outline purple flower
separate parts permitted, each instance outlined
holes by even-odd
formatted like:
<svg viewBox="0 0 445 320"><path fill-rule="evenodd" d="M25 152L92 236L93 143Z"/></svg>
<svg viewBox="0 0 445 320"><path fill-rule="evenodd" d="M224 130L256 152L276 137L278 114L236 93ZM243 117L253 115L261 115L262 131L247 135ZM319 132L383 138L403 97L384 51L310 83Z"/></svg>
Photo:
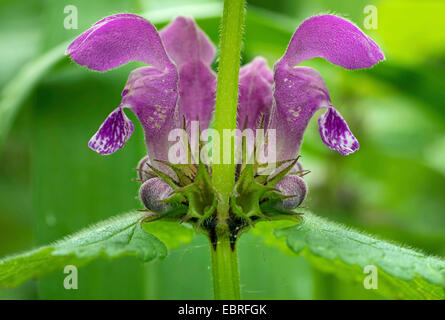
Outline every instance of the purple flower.
<svg viewBox="0 0 445 320"><path fill-rule="evenodd" d="M109 115L97 132L90 140L89 147L103 155L110 154L123 147L133 132L134 126L124 113L124 109L128 108L135 113L142 125L144 130L148 153L151 159L168 161L168 150L170 143L167 138L170 130L181 127L183 116L189 121L199 120L202 128L206 128L212 116L216 86L216 77L210 66L215 54L215 48L208 38L196 25L192 19L180 17L176 19L159 34L152 24L143 18L132 14L118 14L104 19L98 22L72 42L66 51L77 64L84 65L93 70L104 71L120 66L131 61L140 61L151 65L132 71L123 91L121 104Z"/></svg>
<svg viewBox="0 0 445 320"><path fill-rule="evenodd" d="M144 130L148 156L139 163L139 178L145 182L141 197L148 204L154 199L164 199L172 189L160 180L153 180L153 173L146 164L152 159L168 161L168 151L172 143L168 139L171 129L182 128L184 119L188 129L191 121L199 121L200 130L208 128L213 113L216 88L216 77L210 66L215 57L215 46L191 18L178 17L159 33L152 24L143 18L132 14L118 14L99 21L70 44L66 52L77 63L98 71L105 71L135 60L151 65L132 71L124 88L120 105L108 116L89 143L89 147L101 154L110 154L123 147L133 132L134 126L124 112L125 107L134 112L141 123ZM263 58L259 57L241 68L239 77L238 128L256 129L261 127L276 130L276 161L294 159L299 152L306 127L316 111L323 108L328 109L318 120L321 139L328 147L346 156L359 148L359 144L341 115L331 103L328 90L320 74L315 69L296 65L311 58L320 57L347 69L368 68L383 60L384 56L378 45L357 27L346 19L332 15L318 15L305 20L295 32L283 57L276 63L272 72ZM297 206L302 202L306 194L306 186L294 167L292 175L286 176L274 187L287 197L278 206L285 209ZM163 191L154 197L148 193L162 185Z"/></svg>
<svg viewBox="0 0 445 320"><path fill-rule="evenodd" d="M259 128L262 120L266 125L269 121L269 117L273 99L272 89L273 81L273 75L271 71L268 67L265 59L261 57L256 57L252 62L244 66L240 69L239 84L239 96L237 120L237 124L239 128L244 129L243 125L247 124L245 128L254 129Z"/></svg>
<svg viewBox="0 0 445 320"><path fill-rule="evenodd" d="M246 73L255 74L255 83L248 81L248 77L241 72L240 83L241 92L240 99L240 115L248 114L256 117L248 123L258 121L260 113L269 119L268 128L276 130L277 152L277 161L295 158L301 146L304 132L310 119L317 110L327 108L326 112L319 118L319 129L322 140L328 147L339 152L343 155L347 155L358 149L359 145L357 140L340 114L331 103L328 90L320 74L315 69L307 67L296 67L295 65L306 60L317 57L321 57L337 65L350 69L368 68L383 60L384 56L378 45L358 28L346 19L331 15L322 15L312 17L304 21L295 32L284 55L274 66L273 83L270 79L272 74L257 58L250 64L244 67ZM249 86L252 97L248 102L243 100L243 93L242 88ZM252 103L255 98L258 102Z"/></svg>
<svg viewBox="0 0 445 320"><path fill-rule="evenodd" d="M276 129L276 161L291 160L298 155L307 125L316 111L323 108L328 109L319 119L319 131L323 142L330 148L339 152L343 155L348 155L359 148L359 143L340 114L331 103L328 90L320 74L315 69L307 67L295 67L296 64L315 57L321 57L333 63L348 69L369 68L385 58L377 43L368 37L357 27L345 19L331 15L321 15L312 17L304 21L295 32L283 57L275 64L273 74L262 58L256 58L249 64L241 68L239 82L238 126L242 128L247 122L247 128L257 128L262 120L267 124L267 129ZM296 195L279 202L276 209L289 209L298 207L306 196L307 187L303 179L296 175L286 175L276 186L282 195L289 196ZM302 170L298 162L291 172Z"/></svg>

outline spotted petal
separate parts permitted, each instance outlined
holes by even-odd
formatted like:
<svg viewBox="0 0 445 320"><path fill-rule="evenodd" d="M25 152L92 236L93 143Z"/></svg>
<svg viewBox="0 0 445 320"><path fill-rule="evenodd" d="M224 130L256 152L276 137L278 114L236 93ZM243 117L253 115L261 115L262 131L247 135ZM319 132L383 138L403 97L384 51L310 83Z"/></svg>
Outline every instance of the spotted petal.
<svg viewBox="0 0 445 320"><path fill-rule="evenodd" d="M130 109L135 113L142 125L144 130L148 154L150 159L168 161L168 152L169 148L172 143L168 139L169 134L172 129L180 128L180 124L177 113L177 101L178 97L177 86L178 77L176 72L160 71L152 67L142 67L132 71L129 77L125 88L122 93L122 105Z"/></svg>
<svg viewBox="0 0 445 320"><path fill-rule="evenodd" d="M307 67L291 67L284 65L276 65L274 77L275 81L274 104L268 129L276 129L276 134L277 148L276 152L278 161L293 159L297 155L302 143L304 133L309 122L315 112L321 108L330 106L330 99L328 90L320 74L315 69Z"/></svg>
<svg viewBox="0 0 445 320"><path fill-rule="evenodd" d="M123 111L121 105L108 116L95 135L91 139L88 144L89 147L102 155L108 155L123 147L126 142L134 131L134 125L128 118Z"/></svg>
<svg viewBox="0 0 445 320"><path fill-rule="evenodd" d="M346 122L335 108L331 106L319 119L319 129L321 137L323 141L330 149L339 151L343 155L347 155L356 151L359 147L359 143L350 130Z"/></svg>
<svg viewBox="0 0 445 320"><path fill-rule="evenodd" d="M203 130L208 127L211 119L215 102L216 86L216 76L210 67L215 55L215 47L204 32L198 27L192 18L178 17L169 25L161 31L161 37L168 54L177 65L179 73L179 116L181 120L184 116L188 123L191 121L199 121L200 129Z"/></svg>
<svg viewBox="0 0 445 320"><path fill-rule="evenodd" d="M357 26L345 19L334 15L318 15L310 18L304 21L295 32L284 55L279 63L283 63L293 66L303 61L317 57L321 57L335 64L348 69L369 68L385 58L378 45L370 38L363 33Z"/></svg>

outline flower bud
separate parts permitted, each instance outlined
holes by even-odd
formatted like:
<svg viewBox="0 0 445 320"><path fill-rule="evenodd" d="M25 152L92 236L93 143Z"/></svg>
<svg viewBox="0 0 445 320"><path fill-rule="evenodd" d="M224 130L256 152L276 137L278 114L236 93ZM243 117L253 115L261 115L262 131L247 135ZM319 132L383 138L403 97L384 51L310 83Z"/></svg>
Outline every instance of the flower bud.
<svg viewBox="0 0 445 320"><path fill-rule="evenodd" d="M288 210L297 208L301 204L305 198L307 193L307 186L304 180L300 177L296 175L288 175L283 178L276 186L276 188L282 195L287 196L294 196L283 200L276 204L277 209L281 209Z"/></svg>
<svg viewBox="0 0 445 320"><path fill-rule="evenodd" d="M144 182L141 186L139 190L139 197L142 202L147 209L154 212L159 213L163 213L172 208L169 204L167 204L159 201L164 200L170 196L173 190L166 182L159 178L155 177L148 180Z"/></svg>
<svg viewBox="0 0 445 320"><path fill-rule="evenodd" d="M151 169L145 164L150 164L150 161L148 156L145 156L139 161L137 166L138 176L139 179L145 181L150 179L153 178L153 175L152 175L147 172Z"/></svg>

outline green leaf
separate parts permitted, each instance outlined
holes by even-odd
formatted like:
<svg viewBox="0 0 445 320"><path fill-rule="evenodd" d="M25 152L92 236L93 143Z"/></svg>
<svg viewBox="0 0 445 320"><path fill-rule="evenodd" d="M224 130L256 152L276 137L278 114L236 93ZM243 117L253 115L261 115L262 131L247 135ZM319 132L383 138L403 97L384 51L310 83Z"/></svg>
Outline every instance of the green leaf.
<svg viewBox="0 0 445 320"><path fill-rule="evenodd" d="M192 227L185 224L179 224L178 222L170 221L157 220L149 223L145 223L141 226L145 231L153 235L157 238L162 241L169 250L180 247L181 245L190 243L193 240L195 233L194 229Z"/></svg>
<svg viewBox="0 0 445 320"><path fill-rule="evenodd" d="M268 246L273 247L277 247L281 251L287 255L292 256L296 255L288 246L286 242L285 238L277 238L274 233L274 230L292 226L295 226L295 221L285 220L274 220L270 221L261 221L256 223L254 228L251 229L250 232L255 235L263 238L264 243Z"/></svg>
<svg viewBox="0 0 445 320"><path fill-rule="evenodd" d="M406 248L399 245L381 240L319 217L308 212L303 215L303 222L296 225L278 228L273 232L274 236L270 233L271 226L264 226L267 222L260 222L252 233L264 236L266 244L286 250L284 244L295 253L302 254L318 269L325 272L332 273L343 279L363 283L368 274L364 274L364 267L369 266L375 266L377 270L378 287L375 292L385 297L395 299L445 299L445 260L427 255L418 251Z"/></svg>
<svg viewBox="0 0 445 320"><path fill-rule="evenodd" d="M0 287L14 287L32 278L38 278L57 270L62 269L67 265L74 265L79 267L98 257L112 259L124 256L137 256L141 261L146 262L164 258L167 254L167 248L173 248L191 241L193 237L193 230L180 225L161 221L142 225L138 223L144 214L139 212L126 214L108 219L54 243L25 253L12 256L0 260ZM167 243L164 243L156 236L144 230L151 230Z"/></svg>

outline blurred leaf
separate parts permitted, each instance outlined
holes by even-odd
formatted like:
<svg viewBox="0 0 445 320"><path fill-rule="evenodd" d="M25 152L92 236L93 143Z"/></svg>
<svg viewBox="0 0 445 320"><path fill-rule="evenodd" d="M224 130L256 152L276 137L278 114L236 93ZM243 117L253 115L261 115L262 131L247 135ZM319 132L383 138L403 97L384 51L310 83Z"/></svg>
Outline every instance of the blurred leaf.
<svg viewBox="0 0 445 320"><path fill-rule="evenodd" d="M294 221L284 220L276 220L274 221L270 221L260 222L255 225L255 228L250 229L250 233L254 234L254 235L262 237L264 242L268 246L277 247L281 251L287 255L291 256L295 256L295 254L288 246L284 238L277 238L274 234L274 230L292 226L296 225Z"/></svg>
<svg viewBox="0 0 445 320"><path fill-rule="evenodd" d="M407 62L417 63L432 57L438 57L445 52L445 21L443 18L443 13L445 9L445 2L441 0L392 0L390 1L383 1L377 6L378 10L378 27L377 31L382 38L386 48L385 52L388 57Z"/></svg>
<svg viewBox="0 0 445 320"><path fill-rule="evenodd" d="M213 299L213 288L210 257L210 247L208 238L203 234L197 234L189 244L181 246L181 248L169 251L168 256L163 260L157 260L151 263L144 276L146 283L147 293L143 299L157 300L170 299L180 300L201 299ZM157 225L153 225L153 229L157 229ZM143 226L150 226L151 227L151 223ZM176 223L173 223L178 226L182 226ZM176 231L171 230L172 234Z"/></svg>
<svg viewBox="0 0 445 320"><path fill-rule="evenodd" d="M246 32L244 46L245 51L249 54L248 58L252 59L255 55L260 55L268 59L269 64L273 65L278 58L283 54L290 39L295 29L300 21L281 14L274 13L263 9L248 5L246 17Z"/></svg>
<svg viewBox="0 0 445 320"><path fill-rule="evenodd" d="M64 51L68 43L63 43L46 53L40 57L33 60L24 66L21 70L3 89L0 95L0 148L19 109L26 98L44 74L48 72L54 65L64 57Z"/></svg>
<svg viewBox="0 0 445 320"><path fill-rule="evenodd" d="M445 119L445 106L440 102L445 100L445 93L443 89L445 85L445 68L442 62L432 60L416 68L410 68L397 63L386 62L375 67L367 71L368 75L374 78L381 83L385 83L396 89L402 94L412 98L418 101L428 107L432 113L441 117L441 120Z"/></svg>
<svg viewBox="0 0 445 320"><path fill-rule="evenodd" d="M386 242L321 218L308 212L304 214L302 223L294 226L276 229L274 233L277 238L274 240L266 235L267 244L282 247L283 241L286 241L289 248L296 253L301 253L317 268L325 272L332 273L343 279L363 282L367 275L363 271L366 266L373 265L378 268L378 289L374 291L385 297L397 299L445 299L445 261L439 258L431 257L417 251Z"/></svg>
<svg viewBox="0 0 445 320"><path fill-rule="evenodd" d="M287 249L289 255L284 255L270 244L270 247L264 245L264 242L268 243L269 239L266 240L254 235L259 227L262 229L267 226L273 225L282 227L286 226L293 225L295 222L277 221L269 221L272 223L257 223L252 231L242 236L239 241L238 246L238 250L241 285L241 294L244 300L257 299L314 299L314 293L313 269L308 261L302 256L296 256L287 246L285 241L283 241L283 247ZM278 240L271 231L264 234Z"/></svg>
<svg viewBox="0 0 445 320"><path fill-rule="evenodd" d="M168 7L164 7L153 10L150 10L142 14L141 15L155 24L161 24L169 22L175 18L180 15L185 16L191 16L196 20L216 17L220 17L222 13L222 2L205 2L189 3L181 5L177 5L175 0L175 4Z"/></svg>
<svg viewBox="0 0 445 320"><path fill-rule="evenodd" d="M70 264L80 266L100 257L112 259L128 255L137 257L144 262L148 262L157 258L163 259L167 254L167 247L163 242L153 235L143 230L139 222L143 213L130 213L103 221L51 245L45 246L29 252L9 257L0 261L0 287L10 287L17 286L27 280L40 277ZM168 239L167 246L172 247L178 246L180 243L191 240L191 234L184 226L176 227L168 232L170 224L156 223L158 227L164 225L163 230L158 232L164 239Z"/></svg>

